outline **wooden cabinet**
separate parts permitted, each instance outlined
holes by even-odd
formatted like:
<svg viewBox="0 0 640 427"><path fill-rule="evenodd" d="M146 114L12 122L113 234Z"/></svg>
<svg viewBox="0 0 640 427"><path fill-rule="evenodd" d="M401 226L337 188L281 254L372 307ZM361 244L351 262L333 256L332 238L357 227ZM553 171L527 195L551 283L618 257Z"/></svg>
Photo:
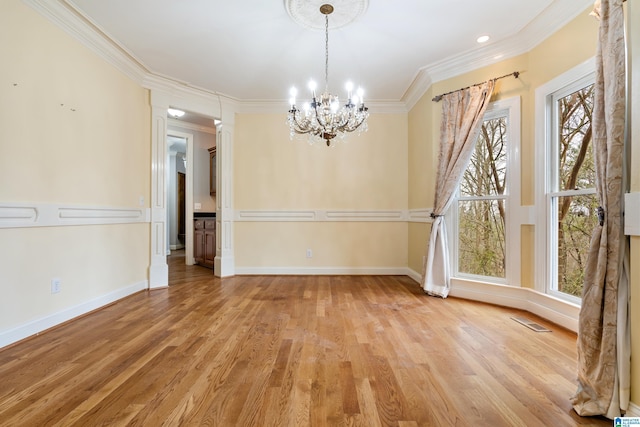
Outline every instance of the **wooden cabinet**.
<svg viewBox="0 0 640 427"><path fill-rule="evenodd" d="M210 166L209 170L210 174L209 179L210 195L216 196L216 148L215 146L208 149L210 157Z"/></svg>
<svg viewBox="0 0 640 427"><path fill-rule="evenodd" d="M215 219L196 219L194 222L194 257L196 264L198 264L210 268L214 268L214 261L216 253Z"/></svg>

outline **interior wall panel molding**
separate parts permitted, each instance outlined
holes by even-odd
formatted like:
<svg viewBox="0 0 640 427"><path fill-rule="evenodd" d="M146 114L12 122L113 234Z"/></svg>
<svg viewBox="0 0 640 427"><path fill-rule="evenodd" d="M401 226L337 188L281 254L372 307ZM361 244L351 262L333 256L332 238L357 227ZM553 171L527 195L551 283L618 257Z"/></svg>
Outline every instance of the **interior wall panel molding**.
<svg viewBox="0 0 640 427"><path fill-rule="evenodd" d="M634 236L640 236L640 192L625 193L625 204L624 227L625 235Z"/></svg>
<svg viewBox="0 0 640 427"><path fill-rule="evenodd" d="M97 207L93 206L52 204L42 203L20 203L0 203L0 228L18 228L87 225L100 225L150 222L150 212L148 208Z"/></svg>
<svg viewBox="0 0 640 427"><path fill-rule="evenodd" d="M234 220L238 222L412 222L429 223L433 221L430 216L432 208L420 208L422 209L400 210L346 210L324 209L298 210L236 210L234 214Z"/></svg>

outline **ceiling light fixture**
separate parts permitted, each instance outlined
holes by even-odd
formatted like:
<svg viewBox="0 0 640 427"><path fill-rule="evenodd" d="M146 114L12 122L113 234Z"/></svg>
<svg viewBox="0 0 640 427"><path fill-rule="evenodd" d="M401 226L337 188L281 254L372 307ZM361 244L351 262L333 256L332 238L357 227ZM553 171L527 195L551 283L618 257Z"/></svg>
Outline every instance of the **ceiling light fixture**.
<svg viewBox="0 0 640 427"><path fill-rule="evenodd" d="M297 109L295 98L298 92L294 87L290 90L290 106L288 117L291 139L296 135L308 135L308 142L312 143L324 140L327 146L331 145L331 140L337 136L344 138L347 133L355 131L362 132L367 130L368 109L364 103L362 88L358 89L357 94L353 95L353 84L349 81L346 86L347 94L347 103L340 106L338 96L330 95L328 87L328 16L335 10L331 4L323 4L319 10L325 17L325 90L318 99L316 92L316 84L312 80L309 84L312 98L311 103L305 103L302 109Z"/></svg>
<svg viewBox="0 0 640 427"><path fill-rule="evenodd" d="M184 111L172 108L168 108L167 112L168 112L169 115L175 118L179 118L185 115L185 113Z"/></svg>
<svg viewBox="0 0 640 427"><path fill-rule="evenodd" d="M483 43L487 42L490 38L488 35L485 35L478 37L476 41L478 42L476 43Z"/></svg>

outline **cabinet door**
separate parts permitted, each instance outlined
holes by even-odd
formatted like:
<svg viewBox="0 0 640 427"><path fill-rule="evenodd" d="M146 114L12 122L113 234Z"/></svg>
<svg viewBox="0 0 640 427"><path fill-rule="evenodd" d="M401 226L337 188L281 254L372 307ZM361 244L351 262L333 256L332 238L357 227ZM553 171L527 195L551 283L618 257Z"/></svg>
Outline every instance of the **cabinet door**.
<svg viewBox="0 0 640 427"><path fill-rule="evenodd" d="M204 264L213 267L215 259L216 247L216 243L215 230L205 229L205 243Z"/></svg>
<svg viewBox="0 0 640 427"><path fill-rule="evenodd" d="M205 241L205 229L196 229L194 233L194 256L195 262L199 264L203 264L205 255L204 251Z"/></svg>

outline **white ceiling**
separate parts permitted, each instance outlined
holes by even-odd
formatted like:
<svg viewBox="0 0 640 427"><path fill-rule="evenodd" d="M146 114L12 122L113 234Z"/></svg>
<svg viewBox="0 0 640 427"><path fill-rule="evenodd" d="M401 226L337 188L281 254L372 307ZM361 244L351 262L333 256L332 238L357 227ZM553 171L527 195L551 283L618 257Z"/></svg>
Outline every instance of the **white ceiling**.
<svg viewBox="0 0 640 427"><path fill-rule="evenodd" d="M288 99L289 88L295 84L303 95L308 80L312 78L321 83L324 79L324 31L301 27L291 19L282 0L62 0L75 9L140 63L150 72L243 101ZM366 99L378 101L402 101L421 72L434 81L497 61L496 57L506 58L530 49L589 6L593 0L369 0L367 10L351 24L329 31L329 85L332 92L343 96L343 85L349 79L364 88ZM492 37L487 44L479 45L475 38L485 34ZM350 0L325 0L339 10L341 4Z"/></svg>

